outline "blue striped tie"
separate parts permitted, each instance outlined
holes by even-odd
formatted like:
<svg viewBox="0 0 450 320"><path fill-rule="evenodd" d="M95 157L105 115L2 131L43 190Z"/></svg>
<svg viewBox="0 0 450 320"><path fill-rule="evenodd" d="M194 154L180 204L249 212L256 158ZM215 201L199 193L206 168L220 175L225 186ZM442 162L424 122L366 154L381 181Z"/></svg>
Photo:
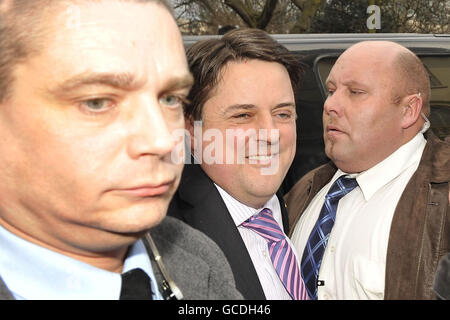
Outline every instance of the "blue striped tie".
<svg viewBox="0 0 450 320"><path fill-rule="evenodd" d="M303 253L301 267L302 276L305 282L310 299L315 300L317 299L317 287L318 275L323 256L328 240L331 231L334 224L339 200L344 196L351 191L358 185L356 179L343 176L336 180L327 193L324 204L322 208L318 219L310 235Z"/></svg>
<svg viewBox="0 0 450 320"><path fill-rule="evenodd" d="M268 246L270 257L273 265L280 279L288 292L294 300L308 300L308 296L305 287L304 283L301 277L297 259L293 250L287 241L286 237L277 222L274 218L270 209L264 208L261 212L242 223L242 226L250 229L266 239Z"/></svg>

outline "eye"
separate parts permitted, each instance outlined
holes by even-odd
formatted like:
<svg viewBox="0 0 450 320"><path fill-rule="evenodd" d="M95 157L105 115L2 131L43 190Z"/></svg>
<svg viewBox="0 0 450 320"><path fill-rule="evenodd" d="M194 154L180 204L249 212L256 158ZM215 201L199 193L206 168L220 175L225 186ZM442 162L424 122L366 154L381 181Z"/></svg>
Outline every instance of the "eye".
<svg viewBox="0 0 450 320"><path fill-rule="evenodd" d="M247 119L251 117L251 114L245 113L239 113L241 114L237 114L233 116L233 118L240 119Z"/></svg>
<svg viewBox="0 0 450 320"><path fill-rule="evenodd" d="M364 93L364 91L355 89L351 89L349 90L351 95L359 95Z"/></svg>
<svg viewBox="0 0 450 320"><path fill-rule="evenodd" d="M281 112L276 115L277 116L282 119L287 120L292 118L292 113L290 112Z"/></svg>
<svg viewBox="0 0 450 320"><path fill-rule="evenodd" d="M173 109L179 108L183 107L184 104L188 103L187 99L185 97L177 95L172 94L168 94L163 96L159 99L159 101L161 104Z"/></svg>
<svg viewBox="0 0 450 320"><path fill-rule="evenodd" d="M114 107L116 103L112 100L108 98L95 98L93 99L89 99L81 102L80 105L83 110L89 113L100 113L105 112Z"/></svg>
<svg viewBox="0 0 450 320"><path fill-rule="evenodd" d="M333 95L334 91L334 89L329 89L331 88L327 89L327 96L329 96Z"/></svg>

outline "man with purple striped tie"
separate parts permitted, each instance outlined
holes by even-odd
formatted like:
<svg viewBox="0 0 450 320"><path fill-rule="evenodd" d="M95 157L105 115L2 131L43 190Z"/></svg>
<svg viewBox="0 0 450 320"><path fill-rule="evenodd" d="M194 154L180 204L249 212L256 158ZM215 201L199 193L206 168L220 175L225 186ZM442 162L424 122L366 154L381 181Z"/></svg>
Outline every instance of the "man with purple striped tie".
<svg viewBox="0 0 450 320"><path fill-rule="evenodd" d="M307 300L308 298L307 292L301 277L299 268L295 254L292 248L288 243L285 235L274 218L270 209L264 208L260 213L252 217L242 224L245 227L251 229L267 240L267 242L269 253L272 263L285 287L293 299L298 300Z"/></svg>
<svg viewBox="0 0 450 320"><path fill-rule="evenodd" d="M220 39L212 39L198 42L187 51L188 62L194 77L194 85L188 97L189 102L185 108L186 126L189 130L191 151L194 157L194 164L185 165L180 186L170 205L168 214L179 218L205 233L217 243L227 257L233 272L238 289L246 299L306 299L305 289L299 270L299 259L285 234L288 230L286 207L277 192L294 158L296 147L296 127L295 88L301 75L301 67L297 58L263 31L251 29L241 29L229 32Z"/></svg>

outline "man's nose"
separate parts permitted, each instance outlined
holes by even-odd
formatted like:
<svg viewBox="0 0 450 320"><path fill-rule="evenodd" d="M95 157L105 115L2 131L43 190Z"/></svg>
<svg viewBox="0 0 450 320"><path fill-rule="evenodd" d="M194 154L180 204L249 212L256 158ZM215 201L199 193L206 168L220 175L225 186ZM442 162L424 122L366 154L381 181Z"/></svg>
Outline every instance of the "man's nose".
<svg viewBox="0 0 450 320"><path fill-rule="evenodd" d="M276 116L271 114L272 113L268 113L260 116L258 119L256 127L257 131L257 139L260 143L264 142L268 144L277 144L279 137L279 129L278 129Z"/></svg>
<svg viewBox="0 0 450 320"><path fill-rule="evenodd" d="M172 133L179 121L181 127L182 125L182 119L172 119L164 113L160 106L157 98L139 98L134 103L130 124L133 128L130 128L130 134L128 146L128 152L131 158L138 158L145 155L154 155L162 157L170 153L174 148L176 144L175 138Z"/></svg>
<svg viewBox="0 0 450 320"><path fill-rule="evenodd" d="M340 116L342 111L342 94L339 90L335 90L330 96L329 94L326 100L325 99L324 108L324 113L329 114L335 113L334 114L334 115Z"/></svg>

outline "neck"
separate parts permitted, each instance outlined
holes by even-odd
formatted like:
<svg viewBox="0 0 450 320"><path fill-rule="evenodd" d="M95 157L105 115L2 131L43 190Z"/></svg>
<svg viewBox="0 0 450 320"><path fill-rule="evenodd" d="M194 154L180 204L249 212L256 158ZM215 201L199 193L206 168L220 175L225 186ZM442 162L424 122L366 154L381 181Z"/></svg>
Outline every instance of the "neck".
<svg viewBox="0 0 450 320"><path fill-rule="evenodd" d="M0 225L7 230L17 236L31 243L82 262L107 271L118 273L122 272L124 260L128 250L128 246L126 246L108 251L96 252L88 252L74 247L72 251L66 246L55 246L40 240L19 229L8 223L0 217Z"/></svg>
<svg viewBox="0 0 450 320"><path fill-rule="evenodd" d="M235 197L232 195L234 198L247 206L255 209L259 209L263 208L263 207L271 197L265 197L261 198L255 197L249 197L243 198Z"/></svg>

